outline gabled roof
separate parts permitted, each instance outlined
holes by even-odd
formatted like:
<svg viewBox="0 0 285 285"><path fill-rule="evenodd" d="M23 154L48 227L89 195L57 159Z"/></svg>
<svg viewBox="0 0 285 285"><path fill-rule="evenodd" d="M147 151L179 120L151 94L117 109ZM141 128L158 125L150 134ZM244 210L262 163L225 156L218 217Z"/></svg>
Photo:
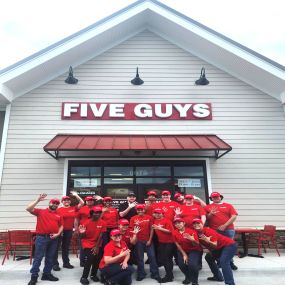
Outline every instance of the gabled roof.
<svg viewBox="0 0 285 285"><path fill-rule="evenodd" d="M6 104L18 97L67 72L70 65L77 66L89 60L146 29L147 29L178 46L184 49L237 78L270 95L281 101L285 102L285 67L249 49L184 15L155 0L140 0L104 19L54 44L15 64L0 71L0 105Z"/></svg>

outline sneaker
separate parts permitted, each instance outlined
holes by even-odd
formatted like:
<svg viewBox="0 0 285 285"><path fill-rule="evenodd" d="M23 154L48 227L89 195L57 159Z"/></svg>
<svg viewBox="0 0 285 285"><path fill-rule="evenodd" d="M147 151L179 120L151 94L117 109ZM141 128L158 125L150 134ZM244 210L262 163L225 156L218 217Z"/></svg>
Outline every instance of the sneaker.
<svg viewBox="0 0 285 285"><path fill-rule="evenodd" d="M184 278L186 279L181 282L184 284L190 284L191 283L191 279L188 278ZM194 284L194 283L193 282L193 284Z"/></svg>
<svg viewBox="0 0 285 285"><path fill-rule="evenodd" d="M62 269L58 266L60 265L54 265L53 268L54 271L60 271Z"/></svg>
<svg viewBox="0 0 285 285"><path fill-rule="evenodd" d="M88 279L86 278L82 278L81 276L80 283L84 285L88 285L89 283Z"/></svg>
<svg viewBox="0 0 285 285"><path fill-rule="evenodd" d="M75 267L73 265L69 264L65 264L64 263L63 268L73 269Z"/></svg>
<svg viewBox="0 0 285 285"><path fill-rule="evenodd" d="M156 275L158 276L154 275L151 275L150 278L158 281L159 280L161 279L160 276Z"/></svg>
<svg viewBox="0 0 285 285"><path fill-rule="evenodd" d="M96 275L95 276L91 276L91 280L93 280L95 282L99 282L100 280Z"/></svg>
<svg viewBox="0 0 285 285"><path fill-rule="evenodd" d="M235 271L239 269L238 268L234 263L230 263L231 269Z"/></svg>
<svg viewBox="0 0 285 285"><path fill-rule="evenodd" d="M60 279L56 277L51 274L47 274L43 273L41 280L53 281L57 281Z"/></svg>
<svg viewBox="0 0 285 285"><path fill-rule="evenodd" d="M137 276L136 281L141 281L146 278L144 277L138 277Z"/></svg>
<svg viewBox="0 0 285 285"><path fill-rule="evenodd" d="M168 277L166 276L160 279L160 283L164 283L171 282L173 281L173 277Z"/></svg>
<svg viewBox="0 0 285 285"><path fill-rule="evenodd" d="M222 282L225 280L221 278L221 279L218 278L214 276L212 277L208 277L207 280L211 281L215 281Z"/></svg>
<svg viewBox="0 0 285 285"><path fill-rule="evenodd" d="M31 276L31 280L29 281L28 285L35 285L37 282L38 276Z"/></svg>

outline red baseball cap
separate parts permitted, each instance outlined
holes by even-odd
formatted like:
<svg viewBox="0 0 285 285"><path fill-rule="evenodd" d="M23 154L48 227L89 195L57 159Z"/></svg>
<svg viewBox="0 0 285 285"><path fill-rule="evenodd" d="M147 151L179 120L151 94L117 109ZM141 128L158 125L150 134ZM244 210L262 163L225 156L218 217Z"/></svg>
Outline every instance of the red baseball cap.
<svg viewBox="0 0 285 285"><path fill-rule="evenodd" d="M61 200L61 201L68 200L72 199L68 196L63 196Z"/></svg>
<svg viewBox="0 0 285 285"><path fill-rule="evenodd" d="M129 225L129 221L126 219L120 219L118 222L119 225Z"/></svg>
<svg viewBox="0 0 285 285"><path fill-rule="evenodd" d="M56 198L51 199L49 202L52 203L56 203L60 204L60 200Z"/></svg>
<svg viewBox="0 0 285 285"><path fill-rule="evenodd" d="M88 196L83 199L86 201L91 201L91 200L95 201L94 197L90 196Z"/></svg>
<svg viewBox="0 0 285 285"><path fill-rule="evenodd" d="M152 196L150 195L157 196L157 193L154 191L148 191L147 194L147 196Z"/></svg>
<svg viewBox="0 0 285 285"><path fill-rule="evenodd" d="M180 222L184 222L185 224L185 220L184 219L180 217L176 217L173 222L173 223Z"/></svg>
<svg viewBox="0 0 285 285"><path fill-rule="evenodd" d="M171 195L170 191L166 190L162 191L162 194L160 195Z"/></svg>
<svg viewBox="0 0 285 285"><path fill-rule="evenodd" d="M194 199L194 196L190 194L187 194L187 196L186 194L184 198L187 199Z"/></svg>
<svg viewBox="0 0 285 285"><path fill-rule="evenodd" d="M102 207L98 206L93 206L95 207L92 207L91 211L96 212L102 212Z"/></svg>
<svg viewBox="0 0 285 285"><path fill-rule="evenodd" d="M157 208L153 210L153 213L158 213L163 214L164 212L161 208Z"/></svg>
<svg viewBox="0 0 285 285"><path fill-rule="evenodd" d="M223 195L222 195L218 192L212 192L210 196L210 200L212 200L212 198L218 197L222 197L220 198L223 199Z"/></svg>
<svg viewBox="0 0 285 285"><path fill-rule="evenodd" d="M202 220L197 218L196 218L192 220L192 225L194 223L198 223L203 224Z"/></svg>
<svg viewBox="0 0 285 285"><path fill-rule="evenodd" d="M145 205L143 204L138 204L134 207L137 209L145 209Z"/></svg>
<svg viewBox="0 0 285 285"><path fill-rule="evenodd" d="M120 229L115 229L110 232L110 236L112 236L121 235L121 234L119 230Z"/></svg>
<svg viewBox="0 0 285 285"><path fill-rule="evenodd" d="M177 198L183 196L181 193L176 193L174 196L174 198Z"/></svg>
<svg viewBox="0 0 285 285"><path fill-rule="evenodd" d="M103 201L112 201L113 200L112 197L108 196L107 196L103 198Z"/></svg>

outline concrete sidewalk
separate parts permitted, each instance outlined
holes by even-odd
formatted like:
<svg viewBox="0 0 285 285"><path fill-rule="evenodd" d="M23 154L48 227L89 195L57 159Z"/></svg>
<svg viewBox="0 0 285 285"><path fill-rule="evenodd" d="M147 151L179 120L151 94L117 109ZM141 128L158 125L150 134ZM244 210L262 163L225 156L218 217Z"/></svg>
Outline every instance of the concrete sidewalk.
<svg viewBox="0 0 285 285"><path fill-rule="evenodd" d="M281 251L281 257L278 257L274 250L272 250L268 253L264 254L264 258L247 257L243 258L235 257L235 262L239 269L234 272L236 285L285 285L285 251ZM30 279L29 269L31 268L28 260L14 261L10 258L3 266L0 265L0 285L24 285L28 283ZM82 272L82 268L79 267L79 261L73 254L71 257L71 263L76 267L73 269L62 269L58 272L54 272L54 275L61 279L57 282L41 281L39 277L38 285L49 285L53 284L60 285L80 285L79 279L80 279ZM203 259L203 269L200 271L199 280L200 285L210 284L215 285L223 285L223 282L218 282L208 281L207 277L211 276L211 272ZM177 266L175 266L174 271L175 281L167 284L180 285L184 277ZM155 280L148 278L144 279L143 281L137 282L134 274L133 283L135 285L151 285L158 284ZM90 281L90 285L101 284L101 283ZM164 276L164 270L160 267L161 276ZM145 269L149 269L147 265Z"/></svg>

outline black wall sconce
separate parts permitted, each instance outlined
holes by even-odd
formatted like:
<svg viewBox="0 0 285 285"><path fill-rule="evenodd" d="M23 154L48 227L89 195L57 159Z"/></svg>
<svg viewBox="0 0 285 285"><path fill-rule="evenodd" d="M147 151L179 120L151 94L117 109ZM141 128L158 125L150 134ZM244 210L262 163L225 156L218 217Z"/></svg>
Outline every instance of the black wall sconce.
<svg viewBox="0 0 285 285"><path fill-rule="evenodd" d="M69 71L68 77L66 78L65 83L70 84L76 84L78 83L78 79L76 79L73 75L73 71L72 66L70 66Z"/></svg>
<svg viewBox="0 0 285 285"><path fill-rule="evenodd" d="M201 74L199 79L195 81L195 84L198 85L208 85L210 83L207 79L205 74L205 70L204 66L201 70Z"/></svg>
<svg viewBox="0 0 285 285"><path fill-rule="evenodd" d="M134 85L141 85L145 82L139 77L138 68L137 66L136 73L136 77L135 78L131 80L131 83Z"/></svg>

